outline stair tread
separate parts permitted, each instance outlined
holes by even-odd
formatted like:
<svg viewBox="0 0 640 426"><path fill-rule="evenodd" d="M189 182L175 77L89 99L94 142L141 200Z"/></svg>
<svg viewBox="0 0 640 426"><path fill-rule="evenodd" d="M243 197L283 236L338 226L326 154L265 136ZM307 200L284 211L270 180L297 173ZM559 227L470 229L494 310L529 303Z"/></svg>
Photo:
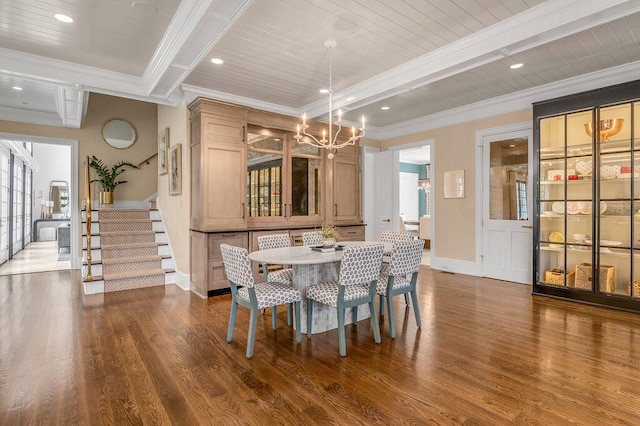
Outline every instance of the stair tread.
<svg viewBox="0 0 640 426"><path fill-rule="evenodd" d="M119 249L134 248L138 247L142 248L151 247L155 247L161 245L162 245L162 243L150 242L141 242L139 243L130 243L116 244L112 244L102 245L102 250L109 249Z"/></svg>
<svg viewBox="0 0 640 426"><path fill-rule="evenodd" d="M132 247L133 246L138 246L144 244L154 245L161 246L166 246L169 244L165 242L150 242L148 243L130 243ZM102 250L104 246L105 247L114 247L119 245L99 245L97 246L92 246L92 251L97 250ZM83 252L84 251L88 250L87 249L86 246L82 247Z"/></svg>
<svg viewBox="0 0 640 426"><path fill-rule="evenodd" d="M151 234L164 233L164 231L150 230L145 230L143 231L103 231L99 233L92 233L91 236L110 235L108 236L115 235L136 235ZM82 236L86 236L85 232Z"/></svg>
<svg viewBox="0 0 640 426"><path fill-rule="evenodd" d="M86 279L86 277L83 278L83 282L92 282L103 281L104 277L101 275L93 275L91 279ZM166 274L175 273L175 269L171 268L161 270ZM118 274L113 274L109 275L108 273L109 278L110 277Z"/></svg>
<svg viewBox="0 0 640 426"><path fill-rule="evenodd" d="M162 275L166 274L165 270L161 269L153 269L149 270L139 270L127 272L118 273L110 274L103 274L103 280L113 280L127 278L135 278L149 276Z"/></svg>
<svg viewBox="0 0 640 426"><path fill-rule="evenodd" d="M104 264L106 260L106 264L116 263L137 262L135 261L154 260L158 258L162 260L171 259L171 256L167 255L151 255L149 256L141 256L131 257L115 258L107 259L96 260L92 260L91 265L95 265ZM83 260L83 265L86 266L87 264L86 260Z"/></svg>

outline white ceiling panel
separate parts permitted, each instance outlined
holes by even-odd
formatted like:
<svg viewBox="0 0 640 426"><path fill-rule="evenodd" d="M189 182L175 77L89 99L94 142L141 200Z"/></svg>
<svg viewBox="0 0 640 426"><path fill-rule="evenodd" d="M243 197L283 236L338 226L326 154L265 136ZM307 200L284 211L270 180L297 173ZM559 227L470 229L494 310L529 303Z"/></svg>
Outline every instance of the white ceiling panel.
<svg viewBox="0 0 640 426"><path fill-rule="evenodd" d="M496 99L542 92L561 81L577 88L580 81L590 81L604 71L625 76L640 66L640 1L620 0L159 0L0 0L0 120L18 120L66 126L80 126L87 94L92 91L171 105L189 103L195 96L207 96L288 114L308 113L320 119L328 113L327 97L318 91L328 86L330 54L333 61L334 105L344 108L347 121L355 121L365 113L373 136L391 128L402 128L404 123L444 114L470 104L491 104ZM73 17L75 21L67 25L52 18L58 11ZM329 53L323 42L334 38L339 45ZM517 61L526 64L516 72L508 68ZM209 62L212 57L222 58L225 64L217 66ZM26 88L20 93L11 88L18 82Z"/></svg>

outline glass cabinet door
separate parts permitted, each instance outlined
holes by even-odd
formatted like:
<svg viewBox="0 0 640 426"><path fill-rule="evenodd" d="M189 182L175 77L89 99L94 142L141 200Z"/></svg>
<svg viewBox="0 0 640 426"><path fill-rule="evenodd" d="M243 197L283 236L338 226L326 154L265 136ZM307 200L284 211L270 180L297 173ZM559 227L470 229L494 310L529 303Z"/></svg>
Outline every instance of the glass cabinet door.
<svg viewBox="0 0 640 426"><path fill-rule="evenodd" d="M592 110L540 119L539 193L538 216L539 229L538 258L539 283L548 285L579 288L590 285L576 282L576 265L590 265L593 260L592 240L594 231L593 190L593 144L591 138L584 132L584 123L590 121L593 114Z"/></svg>
<svg viewBox="0 0 640 426"><path fill-rule="evenodd" d="M247 137L248 142L247 181L247 200L250 218L267 217L283 217L282 187L283 167L283 157L284 143L283 136L266 131L255 131L250 128Z"/></svg>
<svg viewBox="0 0 640 426"><path fill-rule="evenodd" d="M291 212L290 214L293 218L312 217L318 218L321 212L321 205L322 195L321 190L322 174L322 159L318 148L308 145L301 145L292 139L291 154L291 192Z"/></svg>

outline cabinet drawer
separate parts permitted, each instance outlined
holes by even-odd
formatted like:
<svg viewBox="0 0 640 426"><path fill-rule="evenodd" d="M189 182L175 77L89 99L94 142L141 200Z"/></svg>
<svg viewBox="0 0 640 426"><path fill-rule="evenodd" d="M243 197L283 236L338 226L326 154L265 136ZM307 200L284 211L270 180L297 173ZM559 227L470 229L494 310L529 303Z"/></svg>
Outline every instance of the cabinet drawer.
<svg viewBox="0 0 640 426"><path fill-rule="evenodd" d="M227 244L244 248L248 248L248 232L229 232L227 233L213 233L208 235L208 260L218 262L221 264L223 260L220 249L220 244Z"/></svg>
<svg viewBox="0 0 640 426"><path fill-rule="evenodd" d="M237 144L244 145L245 139L246 124L241 122L227 120L203 114L201 119L202 133L202 140L205 142L209 142L233 144Z"/></svg>
<svg viewBox="0 0 640 426"><path fill-rule="evenodd" d="M218 262L208 262L208 290L218 290L220 289L229 288L229 282L226 276L224 266Z"/></svg>
<svg viewBox="0 0 640 426"><path fill-rule="evenodd" d="M365 237L365 230L363 226L348 226L346 227L338 227L339 238L337 239L340 241L364 241Z"/></svg>

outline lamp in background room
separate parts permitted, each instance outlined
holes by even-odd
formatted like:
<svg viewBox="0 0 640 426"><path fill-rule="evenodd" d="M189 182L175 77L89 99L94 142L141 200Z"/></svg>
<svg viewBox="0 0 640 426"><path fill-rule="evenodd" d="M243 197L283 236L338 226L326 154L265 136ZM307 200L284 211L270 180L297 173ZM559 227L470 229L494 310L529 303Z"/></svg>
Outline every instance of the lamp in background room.
<svg viewBox="0 0 640 426"><path fill-rule="evenodd" d="M329 97L328 135L325 128L322 132L322 138L318 139L306 131L310 126L306 123L307 117L305 112L302 118L302 124L298 124L296 134L294 137L298 143L307 144L320 148L329 150L328 159L334 158L334 151L349 145L354 145L359 139L365 135L365 119L362 115L361 122L361 126L357 131L355 127L351 127L351 136L346 142L338 142L337 139L342 127L342 110L337 110L337 120L333 123L333 109L332 100L333 96L332 83L332 62L331 49L337 46L336 40L326 40L324 46L329 50L329 87L328 91ZM334 124L339 127L334 135L333 133L333 127Z"/></svg>

